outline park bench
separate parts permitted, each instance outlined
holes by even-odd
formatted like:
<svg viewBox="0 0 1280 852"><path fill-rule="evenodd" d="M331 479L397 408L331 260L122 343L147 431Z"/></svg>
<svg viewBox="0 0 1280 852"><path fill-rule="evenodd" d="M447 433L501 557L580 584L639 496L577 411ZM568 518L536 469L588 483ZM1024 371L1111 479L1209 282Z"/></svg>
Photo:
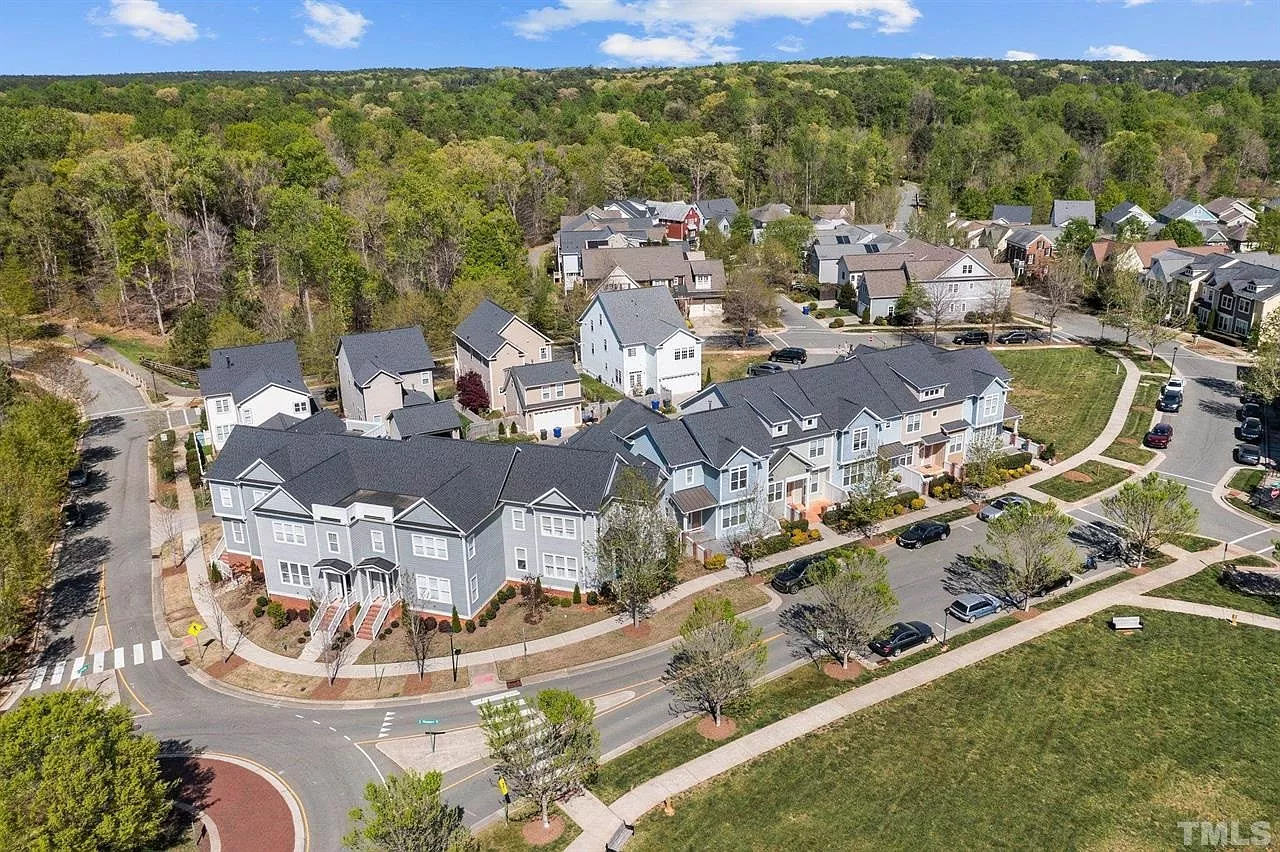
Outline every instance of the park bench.
<svg viewBox="0 0 1280 852"><path fill-rule="evenodd" d="M1114 616L1111 620L1111 626L1113 630L1121 631L1140 630L1143 628L1141 617L1137 616Z"/></svg>

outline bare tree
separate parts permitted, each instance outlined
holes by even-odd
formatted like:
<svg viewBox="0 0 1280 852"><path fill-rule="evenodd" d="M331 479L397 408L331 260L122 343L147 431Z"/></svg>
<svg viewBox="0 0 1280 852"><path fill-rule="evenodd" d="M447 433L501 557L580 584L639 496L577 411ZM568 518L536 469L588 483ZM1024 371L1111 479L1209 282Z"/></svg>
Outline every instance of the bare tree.
<svg viewBox="0 0 1280 852"><path fill-rule="evenodd" d="M320 660L324 666L328 683L332 686L342 668L350 657L351 643L344 638L340 620L336 615L326 624L322 621L317 627L317 634L323 644Z"/></svg>
<svg viewBox="0 0 1280 852"><path fill-rule="evenodd" d="M1146 306L1146 291L1141 282L1134 273L1124 270L1115 270L1111 281L1104 291L1104 302L1105 308L1103 316L1107 325L1125 331L1124 344L1128 345Z"/></svg>
<svg viewBox="0 0 1280 852"><path fill-rule="evenodd" d="M247 620L241 619L234 623L218 598L211 582L205 581L198 586L198 591L206 595L209 605L209 610L207 615L208 627L217 641L225 651L223 662L228 661L234 654L244 637L244 632L248 626Z"/></svg>
<svg viewBox="0 0 1280 852"><path fill-rule="evenodd" d="M781 613L780 624L797 638L806 654L820 653L830 657L847 670L850 657L859 652L882 628L889 615L897 608L898 602L890 587L887 574L887 559L881 554L868 548L838 551L823 563L810 568L815 577L811 601L792 605Z"/></svg>
<svg viewBox="0 0 1280 852"><path fill-rule="evenodd" d="M917 310L932 324L932 343L937 346L939 327L950 318L957 302L958 288L953 282L931 280L920 285L923 295Z"/></svg>
<svg viewBox="0 0 1280 852"><path fill-rule="evenodd" d="M408 608L407 602L415 599L416 581L411 573L402 570L401 575L402 599L405 603L401 619L420 679L425 679L426 664L431 655L432 646L438 631L427 628L424 617Z"/></svg>
<svg viewBox="0 0 1280 852"><path fill-rule="evenodd" d="M1137 316L1136 329L1139 336L1149 347L1149 362L1154 362L1156 350L1160 345L1176 339L1180 329L1166 325L1170 317L1170 300L1166 293L1154 298L1148 298Z"/></svg>
<svg viewBox="0 0 1280 852"><path fill-rule="evenodd" d="M770 535L778 533L781 529L778 521L769 514L767 499L764 489L760 487L753 495L747 508L747 516L744 523L732 529L722 537L729 549L730 554L740 560L743 564L745 574L751 577L753 562L764 539Z"/></svg>
<svg viewBox="0 0 1280 852"><path fill-rule="evenodd" d="M723 320L738 332L740 346L745 346L750 331L773 319L776 312L774 301L776 293L769 285L762 270L754 267L740 267L730 272L723 300Z"/></svg>
<svg viewBox="0 0 1280 852"><path fill-rule="evenodd" d="M995 339L997 322L1005 315L1009 308L1010 290L1009 286L1002 281L994 279L988 282L979 297L982 312L988 315L989 319L991 339Z"/></svg>
<svg viewBox="0 0 1280 852"><path fill-rule="evenodd" d="M1061 313L1077 304L1081 295L1085 278L1085 273L1080 257L1073 255L1060 255L1052 261L1045 275L1040 277L1035 286L1035 290L1042 299L1038 311L1048 323L1049 339L1051 343L1056 320Z"/></svg>
<svg viewBox="0 0 1280 852"><path fill-rule="evenodd" d="M695 602L693 611L681 627L681 638L661 679L673 695L672 710L678 713L697 711L710 714L716 727L720 726L725 708L749 698L756 679L763 673L768 651L761 641L762 629L736 616L728 598L702 598Z"/></svg>
<svg viewBox="0 0 1280 852"><path fill-rule="evenodd" d="M1141 480L1124 484L1117 492L1101 501L1103 513L1120 526L1131 548L1136 551L1138 568L1142 566L1148 551L1156 548L1177 536L1195 534L1198 522L1198 510L1187 497L1187 485L1164 478L1153 470Z"/></svg>
<svg viewBox="0 0 1280 852"><path fill-rule="evenodd" d="M975 549L972 559L973 568L989 589L1007 600L1018 602L1024 610L1028 608L1030 597L1071 571L1076 566L1078 555L1067 539L1074 522L1051 501L1047 503L1026 503L1009 508L988 525L986 544Z"/></svg>
<svg viewBox="0 0 1280 852"><path fill-rule="evenodd" d="M96 394L90 391L87 377L64 347L48 343L39 345L19 366L37 376L49 385L52 390L58 394L80 401L83 405L87 405L96 398Z"/></svg>

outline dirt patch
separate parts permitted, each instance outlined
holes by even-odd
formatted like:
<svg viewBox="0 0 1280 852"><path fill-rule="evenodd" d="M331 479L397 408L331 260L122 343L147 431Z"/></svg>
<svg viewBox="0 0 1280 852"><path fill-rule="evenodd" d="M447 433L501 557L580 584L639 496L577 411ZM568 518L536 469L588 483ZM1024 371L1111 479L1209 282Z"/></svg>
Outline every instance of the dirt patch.
<svg viewBox="0 0 1280 852"><path fill-rule="evenodd" d="M705 716L699 722L696 728L697 732L706 739L713 741L719 741L727 739L735 734L738 729L737 722L730 718L722 716L721 723L717 728L711 716Z"/></svg>
<svg viewBox="0 0 1280 852"><path fill-rule="evenodd" d="M1093 478L1087 474L1077 470L1070 470L1061 474L1062 478L1068 481L1080 483L1088 483L1093 482Z"/></svg>
<svg viewBox="0 0 1280 852"><path fill-rule="evenodd" d="M340 698L345 693L351 682L349 678L344 678L338 677L330 685L326 680L313 690L310 697L317 700L332 700Z"/></svg>
<svg viewBox="0 0 1280 852"><path fill-rule="evenodd" d="M550 816L549 826L544 827L540 817L526 823L521 832L523 838L530 846L545 846L555 841L564 833L566 826L564 818L558 814Z"/></svg>
<svg viewBox="0 0 1280 852"><path fill-rule="evenodd" d="M1031 608L1025 611L1021 610L1017 610L1012 613L1013 618L1018 621L1025 621L1040 615L1041 611L1035 608Z"/></svg>
<svg viewBox="0 0 1280 852"><path fill-rule="evenodd" d="M232 655L229 660L224 661L219 657L211 664L204 668L205 672L216 679L222 679L228 674L246 663L245 659L236 655Z"/></svg>
<svg viewBox="0 0 1280 852"><path fill-rule="evenodd" d="M865 670L861 665L853 661L850 662L847 668L843 668L837 663L833 661L829 661L823 667L823 673L829 677L839 681L848 681L853 680L862 675Z"/></svg>
<svg viewBox="0 0 1280 852"><path fill-rule="evenodd" d="M647 622L642 622L637 625L628 625L622 628L619 632L629 638L642 640L648 638L652 632L652 625Z"/></svg>
<svg viewBox="0 0 1280 852"><path fill-rule="evenodd" d="M1119 444L1132 445L1136 445L1140 442L1136 439L1127 437L1119 437L1115 439L1115 443ZM1070 472L1074 474L1074 471Z"/></svg>
<svg viewBox="0 0 1280 852"><path fill-rule="evenodd" d="M424 678L419 678L417 674L412 674L405 676L401 694L405 696L411 696L427 694L432 691L432 674L427 674Z"/></svg>
<svg viewBox="0 0 1280 852"><path fill-rule="evenodd" d="M1150 569L1145 566L1135 566L1128 569L1128 573L1133 576L1140 576L1149 573Z"/></svg>

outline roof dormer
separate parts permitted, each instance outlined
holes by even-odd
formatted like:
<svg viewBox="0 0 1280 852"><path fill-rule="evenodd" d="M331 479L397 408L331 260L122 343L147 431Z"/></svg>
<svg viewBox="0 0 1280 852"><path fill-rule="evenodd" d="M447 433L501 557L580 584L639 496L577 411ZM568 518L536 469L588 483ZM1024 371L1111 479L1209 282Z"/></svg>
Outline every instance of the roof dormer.
<svg viewBox="0 0 1280 852"><path fill-rule="evenodd" d="M771 432L774 437L781 437L786 435L788 431L788 424L784 422L773 424L772 427Z"/></svg>

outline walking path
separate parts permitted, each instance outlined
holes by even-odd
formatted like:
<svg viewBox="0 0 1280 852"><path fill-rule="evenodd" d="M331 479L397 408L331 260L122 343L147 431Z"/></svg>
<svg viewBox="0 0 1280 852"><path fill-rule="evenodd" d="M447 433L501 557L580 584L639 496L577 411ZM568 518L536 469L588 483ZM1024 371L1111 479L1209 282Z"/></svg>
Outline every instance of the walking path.
<svg viewBox="0 0 1280 852"><path fill-rule="evenodd" d="M569 851L597 849L596 838L611 836L624 825L633 825L642 815L672 797L685 792L751 760L856 713L1110 607L1121 605L1134 605L1181 611L1180 602L1140 598L1144 593L1198 573L1206 565L1197 556L1170 547L1179 556L1174 563L1071 602L854 689L746 735L637 786L607 807L597 801L573 804L570 811L590 824L579 822L584 834L568 847ZM1220 617L1227 609L1189 605L1193 613ZM1280 630L1280 619L1253 616L1276 625Z"/></svg>
<svg viewBox="0 0 1280 852"><path fill-rule="evenodd" d="M1280 631L1280 617L1271 616L1219 606L1160 597L1136 597L1131 600L1125 601L1126 605L1132 605L1149 609L1154 609L1193 615L1230 621L1234 619L1238 623L1259 627L1266 629Z"/></svg>

